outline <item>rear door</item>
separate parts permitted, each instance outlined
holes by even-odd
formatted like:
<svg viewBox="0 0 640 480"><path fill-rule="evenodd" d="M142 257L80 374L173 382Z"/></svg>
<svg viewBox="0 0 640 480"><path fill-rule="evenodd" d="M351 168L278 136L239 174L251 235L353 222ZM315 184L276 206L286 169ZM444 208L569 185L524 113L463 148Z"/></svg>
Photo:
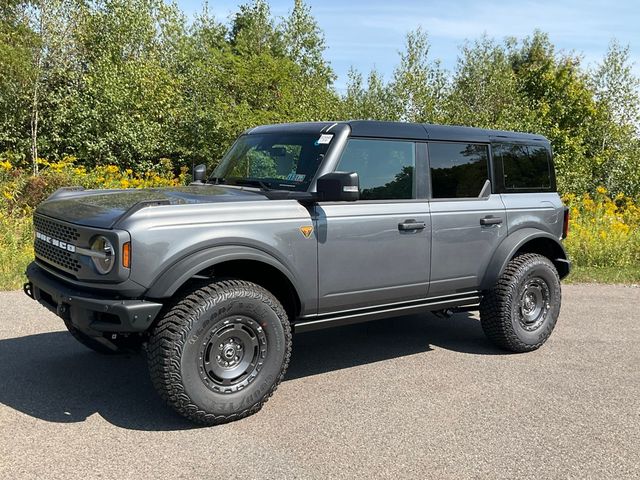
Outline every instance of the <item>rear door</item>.
<svg viewBox="0 0 640 480"><path fill-rule="evenodd" d="M424 154L417 153L416 143L412 141L351 138L348 143L335 170L359 173L361 199L356 202L321 202L315 208L318 244L319 314L425 298L428 292L431 227L428 200L417 200L419 186L417 170L424 169ZM426 179L426 171L419 174Z"/></svg>
<svg viewBox="0 0 640 480"><path fill-rule="evenodd" d="M439 296L477 289L495 250L507 233L505 213L505 208L500 195L491 193L489 178L489 145L484 143L444 142L430 141L428 145L430 184L430 205L432 225L432 260L429 297Z"/></svg>

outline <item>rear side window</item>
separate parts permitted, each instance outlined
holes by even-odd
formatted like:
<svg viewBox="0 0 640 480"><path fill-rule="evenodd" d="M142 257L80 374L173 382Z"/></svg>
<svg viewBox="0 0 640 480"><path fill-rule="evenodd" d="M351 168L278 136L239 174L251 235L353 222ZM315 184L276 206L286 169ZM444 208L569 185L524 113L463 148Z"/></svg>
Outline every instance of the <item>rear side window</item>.
<svg viewBox="0 0 640 480"><path fill-rule="evenodd" d="M443 143L428 143L428 148L431 178L432 198L461 198L478 197L488 177L488 145L465 143Z"/></svg>
<svg viewBox="0 0 640 480"><path fill-rule="evenodd" d="M552 171L551 160L549 150L544 146L501 143L493 145L494 161L502 167L503 184L505 191L534 190L550 190L552 186Z"/></svg>
<svg viewBox="0 0 640 480"><path fill-rule="evenodd" d="M342 155L336 171L351 172L357 172L359 176L360 188L360 200L410 199L414 198L415 146L415 142L363 139L350 139Z"/></svg>

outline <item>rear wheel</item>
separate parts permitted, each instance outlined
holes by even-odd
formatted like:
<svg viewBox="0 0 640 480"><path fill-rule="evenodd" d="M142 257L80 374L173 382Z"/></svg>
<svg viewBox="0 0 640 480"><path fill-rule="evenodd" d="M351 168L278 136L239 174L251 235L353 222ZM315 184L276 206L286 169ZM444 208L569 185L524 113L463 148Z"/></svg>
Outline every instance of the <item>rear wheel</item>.
<svg viewBox="0 0 640 480"><path fill-rule="evenodd" d="M523 352L535 350L545 343L555 326L561 306L561 289L558 274L552 262L546 257L536 254L522 254L511 260L493 288L486 292L480 305L480 316L483 329L488 338L499 347L516 352Z"/></svg>
<svg viewBox="0 0 640 480"><path fill-rule="evenodd" d="M264 288L250 282L228 280L215 282L200 288L178 300L164 315L153 330L147 350L151 378L161 397L180 414L195 422L210 425L236 420L257 412L274 392L285 374L291 351L291 330L286 313L276 298Z"/></svg>

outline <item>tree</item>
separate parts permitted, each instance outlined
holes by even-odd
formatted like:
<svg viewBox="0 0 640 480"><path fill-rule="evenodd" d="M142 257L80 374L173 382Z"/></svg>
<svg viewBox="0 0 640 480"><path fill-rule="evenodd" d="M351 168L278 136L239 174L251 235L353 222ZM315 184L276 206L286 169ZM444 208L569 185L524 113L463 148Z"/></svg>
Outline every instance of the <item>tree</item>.
<svg viewBox="0 0 640 480"><path fill-rule="evenodd" d="M323 57L324 52L326 48L324 36L312 14L310 7L305 4L303 0L294 0L294 6L289 16L285 18L281 26L282 36L285 46L285 52L295 63L299 65L307 78L319 80L326 85L331 83L335 77L329 65Z"/></svg>
<svg viewBox="0 0 640 480"><path fill-rule="evenodd" d="M36 36L29 26L26 7L22 2L5 0L0 6L0 152L8 151L20 156L26 157L25 153L29 148L28 136L24 133L28 130L30 114L30 90L34 79L33 53L38 41Z"/></svg>
<svg viewBox="0 0 640 480"><path fill-rule="evenodd" d="M640 194L640 142L639 138L640 118L640 81L633 73L628 46L621 46L617 41L612 41L603 60L590 74L590 82L596 102L599 121L595 130L599 146L598 159L600 168L598 172L599 182L607 187L610 192L617 193L626 192Z"/></svg>
<svg viewBox="0 0 640 480"><path fill-rule="evenodd" d="M267 52L278 55L284 53L284 46L280 32L276 30L270 11L268 3L264 0L254 0L250 3L240 5L239 10L234 16L230 33L230 42L237 53L250 55L266 53Z"/></svg>
<svg viewBox="0 0 640 480"><path fill-rule="evenodd" d="M417 30L407 33L405 51L400 53L400 63L394 72L390 88L401 120L412 122L431 122L436 123L442 117L443 109L443 103L447 90L447 80L438 60L432 62L429 58L430 47L427 34L419 27Z"/></svg>
<svg viewBox="0 0 640 480"><path fill-rule="evenodd" d="M532 129L531 122L531 114L526 103L518 89L518 81L509 61L505 47L484 36L478 40L463 46L454 75L450 94L446 102L446 120L451 123L478 127L528 131Z"/></svg>
<svg viewBox="0 0 640 480"><path fill-rule="evenodd" d="M38 39L33 55L34 74L30 90L31 106L30 119L31 141L31 157L34 174L38 172L38 161L40 144L49 141L55 142L65 135L56 129L57 117L53 113L58 114L63 111L74 89L79 66L73 29L78 19L80 4L77 0L31 0L32 9L30 13L31 27ZM42 121L49 133L41 140Z"/></svg>
<svg viewBox="0 0 640 480"><path fill-rule="evenodd" d="M366 87L364 85L362 74L352 69L349 73L349 80L343 106L344 112L343 117L357 119L366 119L395 121L399 120L402 113L399 109L399 104L394 100L393 93L389 85L385 83L383 77L375 69L371 70L368 76Z"/></svg>
<svg viewBox="0 0 640 480"><path fill-rule="evenodd" d="M524 39L520 45L514 43L510 46L509 59L517 79L519 92L525 100L535 119L534 127L536 131L545 135L550 139L554 148L554 155L558 176L559 191L579 193L595 189L597 165L596 159L597 147L592 129L597 120L595 103L586 75L580 68L580 58L572 55L556 54L554 47L546 34L536 31L532 36Z"/></svg>
<svg viewBox="0 0 640 480"><path fill-rule="evenodd" d="M73 114L70 137L78 155L90 164L113 163L128 166L137 165L147 169L160 158L168 157L179 161L179 133L176 129L182 109L182 79L176 74L181 61L174 57L180 53L180 42L185 33L185 20L174 7L168 6L161 0L98 0L92 9L85 12L76 33L81 46L83 67L82 82Z"/></svg>

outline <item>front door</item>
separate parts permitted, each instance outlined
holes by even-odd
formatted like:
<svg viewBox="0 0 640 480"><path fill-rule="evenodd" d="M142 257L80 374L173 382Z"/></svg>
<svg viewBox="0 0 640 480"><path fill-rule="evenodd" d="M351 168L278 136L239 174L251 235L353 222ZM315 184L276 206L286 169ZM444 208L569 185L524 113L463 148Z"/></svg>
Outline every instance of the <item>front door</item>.
<svg viewBox="0 0 640 480"><path fill-rule="evenodd" d="M360 180L360 200L356 202L321 202L315 208L318 244L319 314L425 298L428 291L430 264L431 225L428 201L416 199L416 143L408 141L361 139L349 139L336 171L358 172Z"/></svg>

